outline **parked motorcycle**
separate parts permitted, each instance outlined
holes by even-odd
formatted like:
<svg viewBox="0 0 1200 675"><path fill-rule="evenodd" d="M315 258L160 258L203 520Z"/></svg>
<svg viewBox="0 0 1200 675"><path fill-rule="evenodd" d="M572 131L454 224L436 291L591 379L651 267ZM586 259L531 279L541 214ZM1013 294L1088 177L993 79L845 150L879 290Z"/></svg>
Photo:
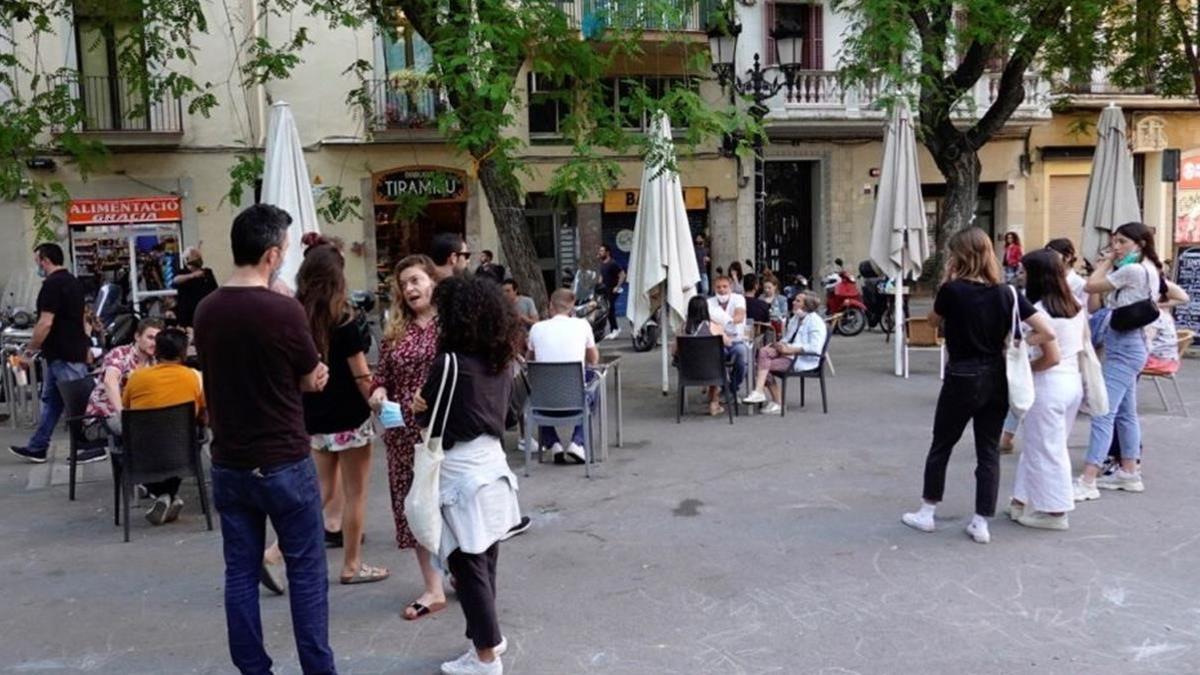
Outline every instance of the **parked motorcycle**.
<svg viewBox="0 0 1200 675"><path fill-rule="evenodd" d="M867 308L863 301L863 296L853 276L839 265L837 270L824 277L822 282L826 292L826 311L829 316L841 313L843 317L836 327L837 332L845 336L859 335L867 327Z"/></svg>
<svg viewBox="0 0 1200 675"><path fill-rule="evenodd" d="M596 292L601 279L596 271L581 269L575 275L571 285L571 289L575 296L575 307L574 316L587 320L592 328L595 341L598 345L608 333L608 315L612 309L609 305L607 298Z"/></svg>
<svg viewBox="0 0 1200 675"><path fill-rule="evenodd" d="M891 286L890 281L887 277L883 276L870 260L864 260L859 265L859 276L861 284L864 303L866 307L867 327L872 328L879 327L885 333L891 333L894 328L894 314L891 310L893 299L889 292Z"/></svg>

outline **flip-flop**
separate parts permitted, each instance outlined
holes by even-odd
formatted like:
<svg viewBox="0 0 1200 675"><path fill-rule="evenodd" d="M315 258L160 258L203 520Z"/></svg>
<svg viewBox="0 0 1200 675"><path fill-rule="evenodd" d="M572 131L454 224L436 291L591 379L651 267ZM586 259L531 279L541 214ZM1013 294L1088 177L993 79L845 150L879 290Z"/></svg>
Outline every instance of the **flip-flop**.
<svg viewBox="0 0 1200 675"><path fill-rule="evenodd" d="M407 612L402 613L403 618L409 621L413 621L438 612L442 610L447 606L446 602L435 603L429 606L422 605L421 603L415 601L405 608L407 610L412 609L414 614L410 617Z"/></svg>
<svg viewBox="0 0 1200 675"><path fill-rule="evenodd" d="M364 563L360 565L358 571L354 574L350 576L341 576L339 580L341 584L348 585L377 582L389 578L390 572L384 568L374 567Z"/></svg>

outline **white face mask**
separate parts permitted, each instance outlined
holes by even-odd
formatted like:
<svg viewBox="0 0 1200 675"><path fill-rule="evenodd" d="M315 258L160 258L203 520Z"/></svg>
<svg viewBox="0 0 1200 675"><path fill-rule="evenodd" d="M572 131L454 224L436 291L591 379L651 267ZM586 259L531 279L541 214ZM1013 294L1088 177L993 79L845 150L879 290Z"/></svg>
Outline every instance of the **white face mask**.
<svg viewBox="0 0 1200 675"><path fill-rule="evenodd" d="M731 298L731 294L717 294L716 296L720 304L725 304L729 302Z"/></svg>

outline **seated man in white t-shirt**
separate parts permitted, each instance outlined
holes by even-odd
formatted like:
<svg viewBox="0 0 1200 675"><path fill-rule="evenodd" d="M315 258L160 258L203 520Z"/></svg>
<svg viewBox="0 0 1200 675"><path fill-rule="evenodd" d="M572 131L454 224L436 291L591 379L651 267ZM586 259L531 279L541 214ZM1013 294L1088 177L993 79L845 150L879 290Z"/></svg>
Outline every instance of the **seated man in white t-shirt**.
<svg viewBox="0 0 1200 675"><path fill-rule="evenodd" d="M745 378L750 354L750 346L746 339L746 301L743 295L732 292L732 282L728 276L718 276L713 285L715 295L707 300L710 320L722 326L726 335L731 338L731 344L725 347L725 358L732 361L730 377L730 388L735 397Z"/></svg>
<svg viewBox="0 0 1200 675"><path fill-rule="evenodd" d="M575 296L569 289L557 289L551 296L549 306L550 318L536 323L530 328L528 341L531 361L550 362L579 362L582 367L596 364L599 359L599 352L595 342L591 325L586 320L574 317ZM565 453L556 429L552 427L541 427L539 431L542 446L551 448L555 463L565 463L567 458L576 463L585 463L583 425L577 425Z"/></svg>

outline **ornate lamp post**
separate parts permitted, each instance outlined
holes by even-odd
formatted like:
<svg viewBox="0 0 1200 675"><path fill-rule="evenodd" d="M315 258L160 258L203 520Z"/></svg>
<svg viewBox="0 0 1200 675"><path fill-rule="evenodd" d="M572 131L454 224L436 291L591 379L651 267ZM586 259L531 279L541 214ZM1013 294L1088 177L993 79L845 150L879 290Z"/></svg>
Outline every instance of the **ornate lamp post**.
<svg viewBox="0 0 1200 675"><path fill-rule="evenodd" d="M802 27L794 21L782 21L771 32L778 58L778 66L762 66L757 51L753 56L752 66L742 77L736 73L736 44L742 27L734 18L726 22L711 25L707 31L713 70L720 85L729 89L730 103L735 103L739 95L750 103L749 111L760 123L770 111L766 103L786 87L789 98L794 88L796 73L801 64L804 32ZM765 165L762 135L756 135L754 139L755 165L755 233L756 267L761 268L767 263L767 243L765 233Z"/></svg>

